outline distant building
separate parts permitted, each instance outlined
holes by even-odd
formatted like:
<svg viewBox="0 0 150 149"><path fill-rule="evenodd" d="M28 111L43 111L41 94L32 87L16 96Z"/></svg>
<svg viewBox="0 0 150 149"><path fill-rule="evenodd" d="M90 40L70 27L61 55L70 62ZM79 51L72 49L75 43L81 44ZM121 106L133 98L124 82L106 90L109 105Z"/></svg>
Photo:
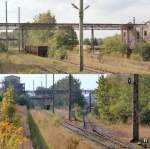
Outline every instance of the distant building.
<svg viewBox="0 0 150 149"><path fill-rule="evenodd" d="M25 84L20 82L20 77L14 76L15 75L11 75L6 77L5 77L3 82L2 83L3 87L2 85L3 90L5 90L9 87L12 86L15 92L16 93L21 94L19 93L24 93L25 91Z"/></svg>
<svg viewBox="0 0 150 149"><path fill-rule="evenodd" d="M131 24L131 28L130 26L129 28L124 30L123 28L122 31L122 41L128 45L130 45L128 46L132 49L134 49L136 43L143 42L150 42L150 21L148 22L145 23L145 24L134 27L132 23L128 23Z"/></svg>

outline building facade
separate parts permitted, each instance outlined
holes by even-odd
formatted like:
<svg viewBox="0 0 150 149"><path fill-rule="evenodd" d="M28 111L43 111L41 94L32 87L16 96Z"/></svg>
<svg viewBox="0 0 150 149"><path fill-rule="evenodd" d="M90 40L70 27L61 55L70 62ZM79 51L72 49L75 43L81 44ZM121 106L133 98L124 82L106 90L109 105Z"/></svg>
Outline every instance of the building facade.
<svg viewBox="0 0 150 149"><path fill-rule="evenodd" d="M20 94L25 92L25 83L21 83L20 81L20 77L14 76L13 75L5 77L3 83L2 81L2 86L3 90L5 90L9 87L13 87L15 93Z"/></svg>

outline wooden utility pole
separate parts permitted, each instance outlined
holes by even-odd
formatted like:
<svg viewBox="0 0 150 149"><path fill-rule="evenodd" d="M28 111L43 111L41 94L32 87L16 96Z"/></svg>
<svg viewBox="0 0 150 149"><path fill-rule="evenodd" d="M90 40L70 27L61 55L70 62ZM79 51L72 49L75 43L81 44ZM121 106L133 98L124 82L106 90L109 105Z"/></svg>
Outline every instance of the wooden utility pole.
<svg viewBox="0 0 150 149"><path fill-rule="evenodd" d="M45 87L47 90L47 74L45 74Z"/></svg>
<svg viewBox="0 0 150 149"><path fill-rule="evenodd" d="M8 52L8 43L9 45L8 40L8 16L7 11L8 13L7 8L7 1L5 2L6 12L6 49Z"/></svg>
<svg viewBox="0 0 150 149"><path fill-rule="evenodd" d="M133 137L132 142L138 142L139 140L139 75L137 74L134 75L133 90L133 115L132 113L133 119Z"/></svg>
<svg viewBox="0 0 150 149"><path fill-rule="evenodd" d="M83 0L80 0L79 16L80 20L79 26L80 34L80 38L79 42L80 46L79 45L80 57L80 71L83 71L84 69L84 64L83 49L83 21L84 15L83 4Z"/></svg>
<svg viewBox="0 0 150 149"><path fill-rule="evenodd" d="M92 27L91 32L91 48L94 54L94 29Z"/></svg>
<svg viewBox="0 0 150 149"><path fill-rule="evenodd" d="M71 94L72 88L71 87L72 81L72 77L70 73L69 75L69 120L71 120L71 108L72 104L71 106L72 102L72 98Z"/></svg>
<svg viewBox="0 0 150 149"><path fill-rule="evenodd" d="M55 108L54 110L55 106L55 95L54 91L55 87L54 88L55 83L54 85L55 80L54 76L55 77L53 73L53 91L52 104L52 112L55 113Z"/></svg>
<svg viewBox="0 0 150 149"><path fill-rule="evenodd" d="M92 101L92 93L90 91L89 96L89 105L90 111L91 113Z"/></svg>
<svg viewBox="0 0 150 149"><path fill-rule="evenodd" d="M21 50L21 34L20 21L20 7L18 7L18 22L19 26L18 31L18 49L20 53Z"/></svg>

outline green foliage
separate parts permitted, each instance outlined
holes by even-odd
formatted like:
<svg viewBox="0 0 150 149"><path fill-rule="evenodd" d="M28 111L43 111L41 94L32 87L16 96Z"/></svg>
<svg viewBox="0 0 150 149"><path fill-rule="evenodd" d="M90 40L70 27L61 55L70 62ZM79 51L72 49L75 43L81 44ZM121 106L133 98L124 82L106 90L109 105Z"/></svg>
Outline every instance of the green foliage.
<svg viewBox="0 0 150 149"><path fill-rule="evenodd" d="M28 97L26 95L22 94L23 95L18 96L16 100L16 102L20 105L28 105Z"/></svg>
<svg viewBox="0 0 150 149"><path fill-rule="evenodd" d="M28 45L45 45L43 44L47 43L48 39L54 34L55 25L52 26L51 27L50 25L49 30L34 31L30 31L26 32L27 36L27 41L26 41ZM40 14L34 18L34 23L54 23L54 24L56 23L56 19L55 18L51 13L49 10L48 12Z"/></svg>
<svg viewBox="0 0 150 149"><path fill-rule="evenodd" d="M104 39L103 43L104 49L104 53L108 53L108 54L116 52L119 52L123 54L123 55L126 54L127 54L128 48L126 44L125 44L121 41L121 37L118 35L114 35L116 36L108 37L105 39Z"/></svg>
<svg viewBox="0 0 150 149"><path fill-rule="evenodd" d="M97 95L97 109L95 109L99 112L97 113L100 117L102 119L115 122L120 121L126 123L131 116L132 114L132 88L128 83L128 76L116 75L117 76L112 75L105 78L104 77L100 78L98 82ZM145 124L147 124L149 123L149 119L147 115L149 114L150 104L150 76L146 75L141 75L140 77L139 88L140 92L139 96L140 102L141 122Z"/></svg>
<svg viewBox="0 0 150 149"><path fill-rule="evenodd" d="M150 125L150 108L146 108L145 110L144 108L140 114L140 120L142 124L145 124Z"/></svg>
<svg viewBox="0 0 150 149"><path fill-rule="evenodd" d="M59 50L63 49L67 50L71 50L77 45L78 41L77 42L77 37L76 33L73 29L65 30L59 29L61 30L57 30L52 38L50 38L48 44L50 48L50 49L55 50Z"/></svg>
<svg viewBox="0 0 150 149"><path fill-rule="evenodd" d="M81 92L80 86L81 84L79 80L72 77L72 98L73 104L76 104L82 107L84 102L83 99L84 101L84 96L82 94L82 90ZM64 94L64 93L60 94L56 94L55 97L55 105L59 107L64 106L68 106L68 93ZM56 82L54 86L55 90L69 90L69 77L66 77Z"/></svg>
<svg viewBox="0 0 150 149"><path fill-rule="evenodd" d="M91 43L90 39L86 38L85 40L84 38L84 44L87 45L91 45Z"/></svg>
<svg viewBox="0 0 150 149"><path fill-rule="evenodd" d="M135 52L140 54L142 57L144 61L149 61L150 59L150 43L140 43L136 45Z"/></svg>
<svg viewBox="0 0 150 149"><path fill-rule="evenodd" d="M5 44L4 44L0 42L0 52L6 52L6 49Z"/></svg>
<svg viewBox="0 0 150 149"><path fill-rule="evenodd" d="M15 106L13 96L13 90L12 88L8 88L4 94L1 107L1 116L3 121L11 122L15 121Z"/></svg>
<svg viewBox="0 0 150 149"><path fill-rule="evenodd" d="M121 121L126 122L131 114L131 103L132 103L131 99L132 99L130 87L127 82L127 78L125 77L126 78L119 76L112 76L105 78L103 77L99 79L97 93L97 107L99 112L100 118L109 121Z"/></svg>
<svg viewBox="0 0 150 149"><path fill-rule="evenodd" d="M38 149L50 149L50 148L47 144L40 131L38 127L33 119L33 118L30 112L28 114L28 120L30 129L32 142L33 144L33 148Z"/></svg>

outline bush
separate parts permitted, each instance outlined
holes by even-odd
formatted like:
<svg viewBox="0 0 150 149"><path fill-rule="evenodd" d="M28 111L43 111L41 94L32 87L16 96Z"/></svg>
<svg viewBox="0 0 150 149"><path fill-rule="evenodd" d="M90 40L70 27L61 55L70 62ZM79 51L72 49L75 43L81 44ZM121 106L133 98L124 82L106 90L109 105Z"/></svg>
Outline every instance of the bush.
<svg viewBox="0 0 150 149"><path fill-rule="evenodd" d="M0 52L6 52L7 51L6 48L4 44L0 42Z"/></svg>
<svg viewBox="0 0 150 149"><path fill-rule="evenodd" d="M150 43L140 43L136 45L136 46L135 52L138 52L142 57L144 61L149 61L150 59Z"/></svg>
<svg viewBox="0 0 150 149"><path fill-rule="evenodd" d="M28 105L28 97L24 95L20 95L17 99L16 102L20 105Z"/></svg>
<svg viewBox="0 0 150 149"><path fill-rule="evenodd" d="M146 108L147 109L143 109L140 115L140 119L142 124L150 125L150 109Z"/></svg>

